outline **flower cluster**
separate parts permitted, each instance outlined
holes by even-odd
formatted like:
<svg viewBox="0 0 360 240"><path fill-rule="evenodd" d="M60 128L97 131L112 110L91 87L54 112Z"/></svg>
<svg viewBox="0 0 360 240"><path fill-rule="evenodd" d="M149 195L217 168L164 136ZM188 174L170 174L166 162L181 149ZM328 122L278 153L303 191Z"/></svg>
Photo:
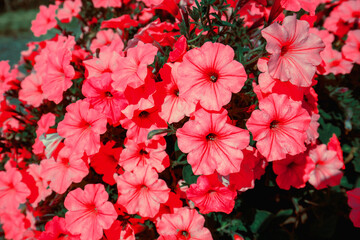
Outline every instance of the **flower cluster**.
<svg viewBox="0 0 360 240"><path fill-rule="evenodd" d="M244 1L136 0L56 0L54 4L41 7L30 28L36 37L48 33L48 40L28 43L28 51L22 52L19 64L11 68L7 61L0 61L0 113L2 170L0 174L0 223L7 239L59 239L65 236L70 239L92 240L105 239L141 239L142 234L152 234L152 239L214 239L218 231L204 222L213 212L231 214L244 193L256 187L257 182L271 177L280 189L288 190L292 188L316 191L340 184L345 166L340 143L335 133L325 142L319 139L320 113L316 88L320 76L348 74L360 60L359 1L342 1L334 5L328 1L276 1L271 5L259 0ZM360 227L358 190L348 191L349 205L353 208L350 217L356 227ZM340 51L334 40L347 35ZM315 9L331 15L316 18ZM232 230L226 230L235 238L242 238ZM78 28L70 29L69 22L75 22ZM225 231L225 225L218 228Z"/></svg>

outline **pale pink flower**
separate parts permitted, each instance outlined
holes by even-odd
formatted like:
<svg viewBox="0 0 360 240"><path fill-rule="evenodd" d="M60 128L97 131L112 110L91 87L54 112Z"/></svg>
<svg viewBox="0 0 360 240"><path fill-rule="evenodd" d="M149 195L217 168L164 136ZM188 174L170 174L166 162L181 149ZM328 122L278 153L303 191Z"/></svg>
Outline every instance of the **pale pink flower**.
<svg viewBox="0 0 360 240"><path fill-rule="evenodd" d="M262 35L267 40L266 50L271 54L268 65L270 75L274 78L284 81L289 81L294 85L302 87L309 87L312 83L312 79L316 71L316 66L320 64L321 62L320 52L324 49L325 45L317 35L309 33L309 24L308 22L296 19L296 15L295 15L285 17L282 25L274 23L261 31Z"/></svg>

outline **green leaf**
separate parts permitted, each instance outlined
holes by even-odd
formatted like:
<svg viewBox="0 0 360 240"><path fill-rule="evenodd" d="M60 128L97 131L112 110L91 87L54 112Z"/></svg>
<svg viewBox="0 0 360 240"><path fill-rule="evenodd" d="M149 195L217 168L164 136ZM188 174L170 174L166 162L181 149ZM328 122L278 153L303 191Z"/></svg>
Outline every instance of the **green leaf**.
<svg viewBox="0 0 360 240"><path fill-rule="evenodd" d="M250 226L250 230L254 233L258 233L259 230L265 222L265 221L273 214L269 212L264 210L256 210L256 212L255 217L253 222Z"/></svg>
<svg viewBox="0 0 360 240"><path fill-rule="evenodd" d="M165 133L169 133L174 132L170 129L157 129L150 131L147 136L148 141L149 140L151 139L156 135L157 135Z"/></svg>
<svg viewBox="0 0 360 240"><path fill-rule="evenodd" d="M183 169L182 173L183 177L183 178L187 184L191 184L196 183L197 179L200 176L194 175L194 174L192 170L192 169L191 165L186 165Z"/></svg>

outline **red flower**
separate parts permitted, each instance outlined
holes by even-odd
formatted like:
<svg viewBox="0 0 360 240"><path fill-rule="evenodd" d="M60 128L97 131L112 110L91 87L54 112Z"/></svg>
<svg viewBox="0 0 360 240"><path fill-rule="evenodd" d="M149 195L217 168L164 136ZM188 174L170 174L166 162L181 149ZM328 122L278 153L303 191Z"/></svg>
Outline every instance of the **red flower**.
<svg viewBox="0 0 360 240"><path fill-rule="evenodd" d="M348 191L347 192L348 200L348 204L352 209L349 216L355 227L356 227L360 228L360 188L355 188L355 189Z"/></svg>
<svg viewBox="0 0 360 240"><path fill-rule="evenodd" d="M57 22L55 18L56 14L56 9L57 11L58 6L54 5L49 5L49 7L44 6L40 6L40 11L37 15L35 20L32 21L31 31L33 32L36 37L38 37L46 33L48 30L53 28L57 26Z"/></svg>
<svg viewBox="0 0 360 240"><path fill-rule="evenodd" d="M103 234L103 229L109 229L118 216L112 203L108 201L108 194L102 184L87 184L83 190L78 188L68 193L63 204L68 211L65 215L66 229L73 234L80 234L80 240L97 240L102 238Z"/></svg>
<svg viewBox="0 0 360 240"><path fill-rule="evenodd" d="M246 73L242 64L234 60L234 51L231 47L218 43L207 42L200 48L196 48L189 51L183 56L183 61L178 68L182 70L178 72L180 96L185 98L197 100L199 101L201 106L207 110L214 110L219 111L222 107L230 102L231 98L231 93L236 93L240 91L244 84L247 78Z"/></svg>
<svg viewBox="0 0 360 240"><path fill-rule="evenodd" d="M62 239L65 235L67 240L80 240L80 236L71 234L66 228L66 226L65 219L57 216L55 216L52 220L46 223L45 227L45 231L41 233L40 237L39 235L39 240L55 240Z"/></svg>
<svg viewBox="0 0 360 240"><path fill-rule="evenodd" d="M235 200L234 200L237 195L236 191L232 191L221 183L218 178L218 174L214 174L205 176L205 175L200 176L197 180L197 184L191 184L189 189L186 192L187 198L193 202L194 202L195 206L199 207L201 214L206 214L212 212L224 212L228 214L232 212L235 204Z"/></svg>

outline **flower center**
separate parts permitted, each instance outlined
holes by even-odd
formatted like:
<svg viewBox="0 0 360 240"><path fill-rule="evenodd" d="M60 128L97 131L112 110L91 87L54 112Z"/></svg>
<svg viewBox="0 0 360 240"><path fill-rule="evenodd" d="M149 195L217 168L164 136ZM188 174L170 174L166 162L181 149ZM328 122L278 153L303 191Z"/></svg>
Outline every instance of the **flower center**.
<svg viewBox="0 0 360 240"><path fill-rule="evenodd" d="M141 155L147 155L148 153L146 150L142 149L141 149L139 153Z"/></svg>
<svg viewBox="0 0 360 240"><path fill-rule="evenodd" d="M281 123L277 120L273 120L270 124L270 129L274 129L278 127L278 124Z"/></svg>
<svg viewBox="0 0 360 240"><path fill-rule="evenodd" d="M149 112L145 111L141 111L143 112L140 112L139 117L141 118L145 118L149 116Z"/></svg>
<svg viewBox="0 0 360 240"><path fill-rule="evenodd" d="M216 135L213 133L211 133L207 135L206 138L208 141L214 141L216 139Z"/></svg>
<svg viewBox="0 0 360 240"><path fill-rule="evenodd" d="M209 78L211 82L215 83L217 81L219 77L217 73L213 72L209 74Z"/></svg>
<svg viewBox="0 0 360 240"><path fill-rule="evenodd" d="M174 89L174 95L179 96L179 90L178 89Z"/></svg>
<svg viewBox="0 0 360 240"><path fill-rule="evenodd" d="M106 91L105 94L106 97L112 97L114 96L110 93L112 92Z"/></svg>
<svg viewBox="0 0 360 240"><path fill-rule="evenodd" d="M283 47L282 45L281 52L281 56L283 56L287 53L289 49L289 45L284 45Z"/></svg>

